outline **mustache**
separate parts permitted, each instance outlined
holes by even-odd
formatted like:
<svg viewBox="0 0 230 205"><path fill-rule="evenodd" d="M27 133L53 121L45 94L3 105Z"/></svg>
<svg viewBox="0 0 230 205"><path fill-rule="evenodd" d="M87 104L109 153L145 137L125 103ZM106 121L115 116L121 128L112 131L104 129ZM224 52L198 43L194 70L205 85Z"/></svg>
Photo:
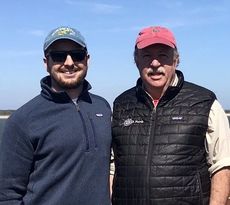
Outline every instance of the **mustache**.
<svg viewBox="0 0 230 205"><path fill-rule="evenodd" d="M61 69L62 71L67 72L67 71L72 72L76 72L82 69L76 66L71 66L69 67L65 67Z"/></svg>
<svg viewBox="0 0 230 205"><path fill-rule="evenodd" d="M161 74L165 74L164 69L162 67L154 68L150 67L149 69L148 67L147 74L148 75Z"/></svg>

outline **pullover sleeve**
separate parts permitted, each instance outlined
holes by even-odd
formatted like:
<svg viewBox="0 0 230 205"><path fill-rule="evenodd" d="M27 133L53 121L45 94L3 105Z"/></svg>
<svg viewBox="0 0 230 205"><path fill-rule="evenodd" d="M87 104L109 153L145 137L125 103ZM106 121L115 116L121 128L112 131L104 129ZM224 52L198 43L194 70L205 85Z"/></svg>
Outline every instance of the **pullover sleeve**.
<svg viewBox="0 0 230 205"><path fill-rule="evenodd" d="M33 147L29 140L29 138L25 132L26 127L21 120L16 120L15 117L13 118L10 117L7 121L5 125L5 129L4 129L2 138L0 142L0 205L17 205L22 204L23 197L27 190L27 186L33 160Z"/></svg>

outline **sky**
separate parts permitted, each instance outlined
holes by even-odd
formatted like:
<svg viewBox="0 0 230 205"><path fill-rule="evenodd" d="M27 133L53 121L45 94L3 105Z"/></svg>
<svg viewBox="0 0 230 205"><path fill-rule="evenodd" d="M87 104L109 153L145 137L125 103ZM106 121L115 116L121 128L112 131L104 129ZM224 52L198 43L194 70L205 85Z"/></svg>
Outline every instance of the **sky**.
<svg viewBox="0 0 230 205"><path fill-rule="evenodd" d="M102 96L107 99L111 106L116 96L135 85L139 74L133 59L134 44L138 33L142 28L150 26L161 26L168 27L175 35L180 56L180 64L177 69L183 72L186 80L200 85L214 91L224 109L230 109L230 61L230 19L230 0L201 0L197 1L183 0L145 0L141 1L133 0L113 0L109 1L101 0L41 0L37 1L25 0L8 0L1 2L0 11L0 43L1 47L0 52L1 63L0 68L0 109L16 109L40 93L40 79L47 75L43 62L43 43L46 36L52 29L61 26L68 26L73 27L80 31L85 38L90 56L89 70L86 78L92 85L91 92Z"/></svg>

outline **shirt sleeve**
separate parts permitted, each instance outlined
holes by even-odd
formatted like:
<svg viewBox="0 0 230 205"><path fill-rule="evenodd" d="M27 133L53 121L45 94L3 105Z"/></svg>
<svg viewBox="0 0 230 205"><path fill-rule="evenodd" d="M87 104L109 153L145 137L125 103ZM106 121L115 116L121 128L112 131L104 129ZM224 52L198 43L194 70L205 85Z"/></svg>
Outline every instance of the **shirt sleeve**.
<svg viewBox="0 0 230 205"><path fill-rule="evenodd" d="M209 115L208 126L208 130L207 130L205 143L207 155L207 160L210 165L211 165L209 169L210 175L211 175L222 168L228 166L230 166L230 131L228 119L226 114L224 110L220 104L217 100L215 100L211 108Z"/></svg>
<svg viewBox="0 0 230 205"><path fill-rule="evenodd" d="M24 126L22 121L16 121L13 119L8 119L5 125L5 127L0 144L0 205L17 205L22 204L23 197L27 190L27 186L32 165L33 157L33 147L29 140L24 131Z"/></svg>

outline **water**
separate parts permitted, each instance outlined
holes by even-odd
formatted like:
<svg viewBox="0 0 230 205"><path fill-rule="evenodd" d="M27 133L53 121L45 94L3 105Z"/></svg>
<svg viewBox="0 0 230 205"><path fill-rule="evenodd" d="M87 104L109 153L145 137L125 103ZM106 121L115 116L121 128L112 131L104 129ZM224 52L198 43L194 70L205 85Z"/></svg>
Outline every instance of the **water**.
<svg viewBox="0 0 230 205"><path fill-rule="evenodd" d="M2 137L3 130L6 120L7 119L4 119L0 118L0 141L1 139L1 135Z"/></svg>

